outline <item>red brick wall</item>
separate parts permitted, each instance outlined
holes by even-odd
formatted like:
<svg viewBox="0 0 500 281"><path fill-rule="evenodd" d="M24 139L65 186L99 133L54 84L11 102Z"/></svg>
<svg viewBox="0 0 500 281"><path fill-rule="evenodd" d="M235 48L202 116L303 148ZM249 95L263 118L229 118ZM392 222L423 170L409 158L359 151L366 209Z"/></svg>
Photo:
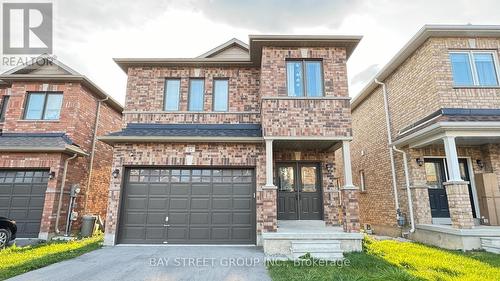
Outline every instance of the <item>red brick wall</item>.
<svg viewBox="0 0 500 281"><path fill-rule="evenodd" d="M31 133L64 132L87 153L91 153L96 114L98 97L78 83L63 82L59 83L48 83L48 91L63 91L63 99L60 120L44 121L22 120L28 91L43 91L43 82L13 82L8 108L2 132ZM64 230L69 201L69 190L73 184L79 184L81 192L76 201L75 209L81 217L86 212L100 215L104 218L106 208L112 157L112 147L98 140L96 147L94 167L94 173L91 184L87 212L84 211L86 187L89 178L90 162L90 156L80 156L69 162L65 190L61 212L60 230ZM32 167L41 167L56 171L58 175L56 179L49 182L49 187L53 185L59 187L47 193L46 204L41 232L53 232L57 205L53 200L58 198L59 190L62 179L62 167L64 160L71 155L54 154L39 154L35 157L30 159ZM121 126L121 114L104 103L101 110L98 135L103 135L113 131L117 131ZM25 168L19 161L10 162L0 167ZM61 167L46 164L54 157L58 157ZM25 154L14 153L1 153L5 157L21 157ZM80 219L73 224L73 230L79 229Z"/></svg>

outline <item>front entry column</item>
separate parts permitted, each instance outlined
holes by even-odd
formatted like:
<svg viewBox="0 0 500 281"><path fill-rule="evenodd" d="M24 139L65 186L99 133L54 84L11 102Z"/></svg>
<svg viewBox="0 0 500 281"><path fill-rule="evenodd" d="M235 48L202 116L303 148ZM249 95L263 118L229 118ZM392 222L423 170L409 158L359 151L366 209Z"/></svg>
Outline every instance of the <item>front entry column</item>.
<svg viewBox="0 0 500 281"><path fill-rule="evenodd" d="M460 173L460 169L455 141L455 137L446 136L443 139L445 149L448 172L448 182L444 183L448 202L451 221L454 228L472 228L474 225L472 210L469 194L468 182L462 180Z"/></svg>
<svg viewBox="0 0 500 281"><path fill-rule="evenodd" d="M359 190L353 185L352 178L352 173L350 153L350 141L343 141L342 148L343 159L344 177L344 185L341 189L341 193L342 221L344 231L349 232L359 232L360 228L359 216L359 212L358 195Z"/></svg>
<svg viewBox="0 0 500 281"><path fill-rule="evenodd" d="M260 200L262 216L262 232L275 232L277 229L277 188L273 182L273 140L267 139L265 141L265 173L266 181L265 185L261 189Z"/></svg>

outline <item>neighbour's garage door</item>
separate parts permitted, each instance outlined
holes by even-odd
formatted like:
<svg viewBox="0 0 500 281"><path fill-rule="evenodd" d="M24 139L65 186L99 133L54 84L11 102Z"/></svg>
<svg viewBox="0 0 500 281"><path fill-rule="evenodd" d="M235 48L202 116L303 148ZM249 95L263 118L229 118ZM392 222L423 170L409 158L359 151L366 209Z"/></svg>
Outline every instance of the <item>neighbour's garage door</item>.
<svg viewBox="0 0 500 281"><path fill-rule="evenodd" d="M157 243L180 244L255 244L255 182L254 171L250 169L187 169L179 168L151 169L134 169L126 170L126 178L123 190L118 238L118 243L135 243L152 244Z"/></svg>
<svg viewBox="0 0 500 281"><path fill-rule="evenodd" d="M38 237L41 222L42 214L49 175L48 171L20 170L0 170L0 216L6 217L15 220L18 227L17 238L31 238Z"/></svg>

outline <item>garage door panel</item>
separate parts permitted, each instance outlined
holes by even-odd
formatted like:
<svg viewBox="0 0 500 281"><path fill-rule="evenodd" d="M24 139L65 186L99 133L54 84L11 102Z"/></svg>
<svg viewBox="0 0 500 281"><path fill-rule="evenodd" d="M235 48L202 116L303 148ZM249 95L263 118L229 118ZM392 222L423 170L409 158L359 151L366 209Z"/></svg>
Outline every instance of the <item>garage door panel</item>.
<svg viewBox="0 0 500 281"><path fill-rule="evenodd" d="M187 210L189 207L189 199L185 198L171 198L170 201L170 210Z"/></svg>
<svg viewBox="0 0 500 281"><path fill-rule="evenodd" d="M169 227L167 230L167 235L169 239L171 239L176 240L174 239L181 240L186 240L188 239L187 234L187 227Z"/></svg>
<svg viewBox="0 0 500 281"><path fill-rule="evenodd" d="M190 227L189 230L189 238L195 240L209 240L210 238L209 234L210 234L209 228L207 227Z"/></svg>
<svg viewBox="0 0 500 281"><path fill-rule="evenodd" d="M4 196L5 195L10 196L10 195L12 192L12 184L0 184L0 196Z"/></svg>
<svg viewBox="0 0 500 281"><path fill-rule="evenodd" d="M251 207L253 200L252 198L234 198L233 201L234 209L237 210L249 210Z"/></svg>
<svg viewBox="0 0 500 281"><path fill-rule="evenodd" d="M162 211L162 213L153 213L149 212L147 215L147 219L146 221L148 225L157 224L162 226L163 228L163 224L165 223L165 215Z"/></svg>
<svg viewBox="0 0 500 281"><path fill-rule="evenodd" d="M188 223L188 213L181 213L169 212L168 214L169 220L169 224L174 225L187 225Z"/></svg>
<svg viewBox="0 0 500 281"><path fill-rule="evenodd" d="M172 183L171 186L170 195L188 195L190 192L190 188L189 184L181 183Z"/></svg>
<svg viewBox="0 0 500 281"><path fill-rule="evenodd" d="M16 196L11 198L11 207L14 208L28 208L30 200L30 197L28 196Z"/></svg>
<svg viewBox="0 0 500 281"><path fill-rule="evenodd" d="M149 188L149 194L150 196L155 195L164 196L168 196L170 192L170 186L163 183L157 183L159 184L154 183L156 184L151 184Z"/></svg>
<svg viewBox="0 0 500 281"><path fill-rule="evenodd" d="M167 209L168 207L168 205L169 199L165 197L166 198L161 198L149 197L148 204L148 209L153 211L157 210L161 211Z"/></svg>
<svg viewBox="0 0 500 281"><path fill-rule="evenodd" d="M225 195L232 194L232 186L229 184L214 184L213 189L213 195Z"/></svg>
<svg viewBox="0 0 500 281"><path fill-rule="evenodd" d="M31 197L30 202L30 204L31 208L43 208L44 204L44 197Z"/></svg>
<svg viewBox="0 0 500 281"><path fill-rule="evenodd" d="M215 210L225 210L232 209L232 198L213 198L212 203L212 209Z"/></svg>
<svg viewBox="0 0 500 281"><path fill-rule="evenodd" d="M208 225L210 221L209 220L209 214L205 212L206 213L199 213L191 212L190 217L190 223L191 225L200 224Z"/></svg>
<svg viewBox="0 0 500 281"><path fill-rule="evenodd" d="M215 227L211 228L211 235L212 239L217 240L224 240L226 241L231 239L231 234L230 236L231 231L230 227Z"/></svg>
<svg viewBox="0 0 500 281"><path fill-rule="evenodd" d="M253 215L251 212L248 212L244 213L234 213L232 214L233 220L233 224L244 225L246 225L251 224Z"/></svg>
<svg viewBox="0 0 500 281"><path fill-rule="evenodd" d="M147 208L147 198L143 197L131 197L127 198L127 209L132 210L143 210Z"/></svg>
<svg viewBox="0 0 500 281"><path fill-rule="evenodd" d="M132 196L135 195L145 195L148 189L148 185L146 184L134 183L130 183L127 187L127 193Z"/></svg>
<svg viewBox="0 0 500 281"><path fill-rule="evenodd" d="M232 213L228 212L229 213L222 213L216 212L218 213L212 213L212 224L215 225L219 224L223 224L227 225L231 223L231 221Z"/></svg>
<svg viewBox="0 0 500 281"><path fill-rule="evenodd" d="M192 198L191 201L191 210L207 210L209 209L210 199L208 198Z"/></svg>
<svg viewBox="0 0 500 281"><path fill-rule="evenodd" d="M127 180L124 187L122 207L118 239L120 243L162 243L177 244L194 243L251 244L255 243L255 205L253 194L255 188L253 170L243 169L209 169L143 168L127 170ZM167 216L169 221L164 221Z"/></svg>

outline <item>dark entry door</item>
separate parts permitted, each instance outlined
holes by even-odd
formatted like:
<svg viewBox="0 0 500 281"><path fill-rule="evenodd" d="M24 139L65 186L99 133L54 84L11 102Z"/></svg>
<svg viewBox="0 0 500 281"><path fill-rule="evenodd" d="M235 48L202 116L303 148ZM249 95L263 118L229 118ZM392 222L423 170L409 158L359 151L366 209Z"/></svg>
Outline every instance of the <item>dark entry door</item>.
<svg viewBox="0 0 500 281"><path fill-rule="evenodd" d="M285 220L318 220L322 219L322 202L319 165L316 163L306 163L295 162L291 163L281 163L277 165L277 175L276 179L278 188L278 219Z"/></svg>
<svg viewBox="0 0 500 281"><path fill-rule="evenodd" d="M449 218L450 216L448 202L445 188L443 184L446 180L446 174L443 159L437 158L426 158L424 161L428 191L432 218Z"/></svg>
<svg viewBox="0 0 500 281"><path fill-rule="evenodd" d="M432 217L439 218L449 218L450 216L446 192L443 183L447 181L447 172L445 168L446 163L446 159L442 158L425 158L425 166L427 182L429 189L429 197ZM461 179L468 182L469 196L473 217L476 218L476 213L473 196L467 159L463 158L459 158L459 164Z"/></svg>

